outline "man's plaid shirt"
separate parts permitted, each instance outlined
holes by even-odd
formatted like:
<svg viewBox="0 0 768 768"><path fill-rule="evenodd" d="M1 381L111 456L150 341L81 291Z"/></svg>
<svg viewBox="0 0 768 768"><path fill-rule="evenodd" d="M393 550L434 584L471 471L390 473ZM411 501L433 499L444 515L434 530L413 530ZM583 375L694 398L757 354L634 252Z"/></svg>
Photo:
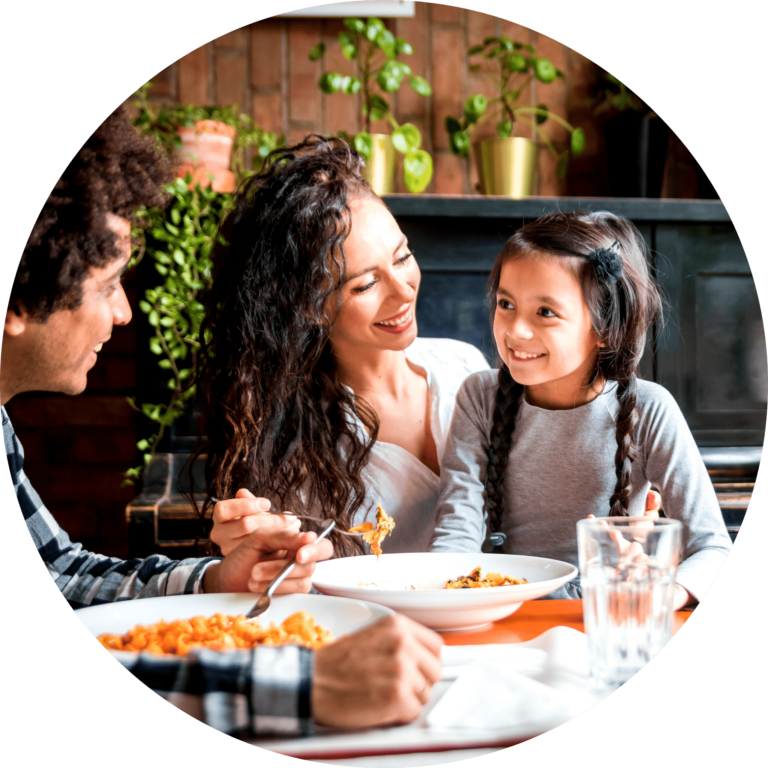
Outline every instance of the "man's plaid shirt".
<svg viewBox="0 0 768 768"><path fill-rule="evenodd" d="M269 733L302 734L311 731L311 679L313 664L312 650L296 647L275 648L263 646L252 650L221 653L205 649L195 650L185 657L166 657L140 652L122 664L150 688L182 709L222 731L241 736ZM215 558L172 560L160 555L125 561L85 551L80 543L73 543L59 526L30 483L23 470L23 450L4 407L1 411L5 448L16 495L29 531L50 574L71 606L75 608L122 600L177 594L200 593L204 570Z"/></svg>

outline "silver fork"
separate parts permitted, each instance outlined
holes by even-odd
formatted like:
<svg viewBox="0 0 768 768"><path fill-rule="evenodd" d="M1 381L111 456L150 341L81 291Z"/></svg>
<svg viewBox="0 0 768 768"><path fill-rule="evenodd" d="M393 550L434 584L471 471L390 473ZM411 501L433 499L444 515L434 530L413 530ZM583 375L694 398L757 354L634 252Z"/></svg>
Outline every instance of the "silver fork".
<svg viewBox="0 0 768 768"><path fill-rule="evenodd" d="M271 597L282 582L289 574L293 569L296 564L296 557L293 557L273 580L251 610L246 616L247 619L254 619L267 611L271 604ZM327 519L321 522L321 529L317 541L328 536L335 526L335 521Z"/></svg>
<svg viewBox="0 0 768 768"><path fill-rule="evenodd" d="M321 522L316 518L309 516L296 514L292 512L279 512L271 509L267 511L270 514L276 515L291 516L300 519L311 521L317 524ZM337 532L349 536L362 536L364 532L353 532L347 531L337 528ZM210 500L214 503L218 503L221 501L213 496Z"/></svg>

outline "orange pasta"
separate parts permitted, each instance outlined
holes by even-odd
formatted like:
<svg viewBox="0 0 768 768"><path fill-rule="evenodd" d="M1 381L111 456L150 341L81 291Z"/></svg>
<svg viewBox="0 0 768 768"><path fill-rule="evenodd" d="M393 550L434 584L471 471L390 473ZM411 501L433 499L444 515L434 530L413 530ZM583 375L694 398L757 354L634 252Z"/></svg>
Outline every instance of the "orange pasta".
<svg viewBox="0 0 768 768"><path fill-rule="evenodd" d="M168 622L162 621L146 626L138 625L124 635L102 634L98 638L102 645L111 650L134 651L145 651L157 654L186 655L193 647L204 647L220 651L235 649L248 649L258 645L282 645L291 644L314 648L322 647L335 639L333 634L320 625L316 624L312 615L305 611L299 611L286 618L281 625L262 626L257 620L248 620L244 615L232 616L218 613L210 617L197 616L191 619Z"/></svg>
<svg viewBox="0 0 768 768"><path fill-rule="evenodd" d="M350 529L350 533L363 533L363 539L371 545L371 552L378 556L382 554L381 543L386 536L394 529L395 523L393 519L387 515L380 503L377 506L376 527L370 522L363 523Z"/></svg>
<svg viewBox="0 0 768 768"><path fill-rule="evenodd" d="M482 571L480 566L477 566L468 577L459 577L454 580L449 580L446 584L446 589L484 588L491 587L523 584L528 582L524 579L514 579L508 576L489 572L485 578L481 578Z"/></svg>

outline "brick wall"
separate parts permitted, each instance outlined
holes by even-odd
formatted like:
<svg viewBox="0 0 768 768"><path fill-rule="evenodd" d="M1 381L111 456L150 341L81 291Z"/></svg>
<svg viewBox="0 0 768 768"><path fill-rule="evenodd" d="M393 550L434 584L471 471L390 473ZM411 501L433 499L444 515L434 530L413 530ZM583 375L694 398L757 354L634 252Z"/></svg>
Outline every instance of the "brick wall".
<svg viewBox="0 0 768 768"><path fill-rule="evenodd" d="M587 147L583 155L573 161L568 178L561 182L555 178L553 157L545 150L541 152L536 194L597 196L607 194L601 151L602 122L584 102L596 75L594 63L548 37L495 17L450 6L416 2L415 17L384 20L389 29L412 44L415 54L403 57L415 73L424 76L433 87L433 97L425 100L405 85L390 98L398 121L415 123L422 132L426 148L434 155L435 175L428 192L447 194L469 194L478 182L472 162L451 155L443 122L448 113L460 117L466 97L477 92L493 95L491 82L468 71L466 50L491 35L504 34L514 40L531 43L566 74L566 78L545 86L533 81L521 96L532 107L543 101L555 112L586 131ZM310 132L329 133L343 129L353 133L362 129L358 98L342 94L324 95L316 85L321 72L327 68L343 72L352 65L340 56L336 36L344 28L341 19L269 19L229 33L184 57L154 77L153 100L186 103L239 104L265 129L283 134L293 143ZM309 49L322 39L328 45L324 58L314 63L308 60ZM546 131L555 141L566 141L568 132L550 120ZM494 128L488 123L482 130L492 136ZM374 125L373 129L389 132L386 125Z"/></svg>

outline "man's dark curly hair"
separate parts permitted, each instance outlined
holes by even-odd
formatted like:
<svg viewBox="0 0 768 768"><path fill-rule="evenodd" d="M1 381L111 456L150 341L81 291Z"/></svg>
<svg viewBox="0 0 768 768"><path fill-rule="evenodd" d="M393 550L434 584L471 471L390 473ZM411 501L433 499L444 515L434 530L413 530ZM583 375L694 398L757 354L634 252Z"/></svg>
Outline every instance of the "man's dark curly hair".
<svg viewBox="0 0 768 768"><path fill-rule="evenodd" d="M38 321L44 321L54 312L61 309L77 309L82 299L82 284L89 268L103 266L119 256L116 234L107 226L107 213L129 219L140 206L163 205L165 198L161 185L170 179L170 161L153 139L138 132L131 123L125 109L122 105L91 136L70 163L50 194L34 226L25 248L11 291L10 306L23 309Z"/></svg>

